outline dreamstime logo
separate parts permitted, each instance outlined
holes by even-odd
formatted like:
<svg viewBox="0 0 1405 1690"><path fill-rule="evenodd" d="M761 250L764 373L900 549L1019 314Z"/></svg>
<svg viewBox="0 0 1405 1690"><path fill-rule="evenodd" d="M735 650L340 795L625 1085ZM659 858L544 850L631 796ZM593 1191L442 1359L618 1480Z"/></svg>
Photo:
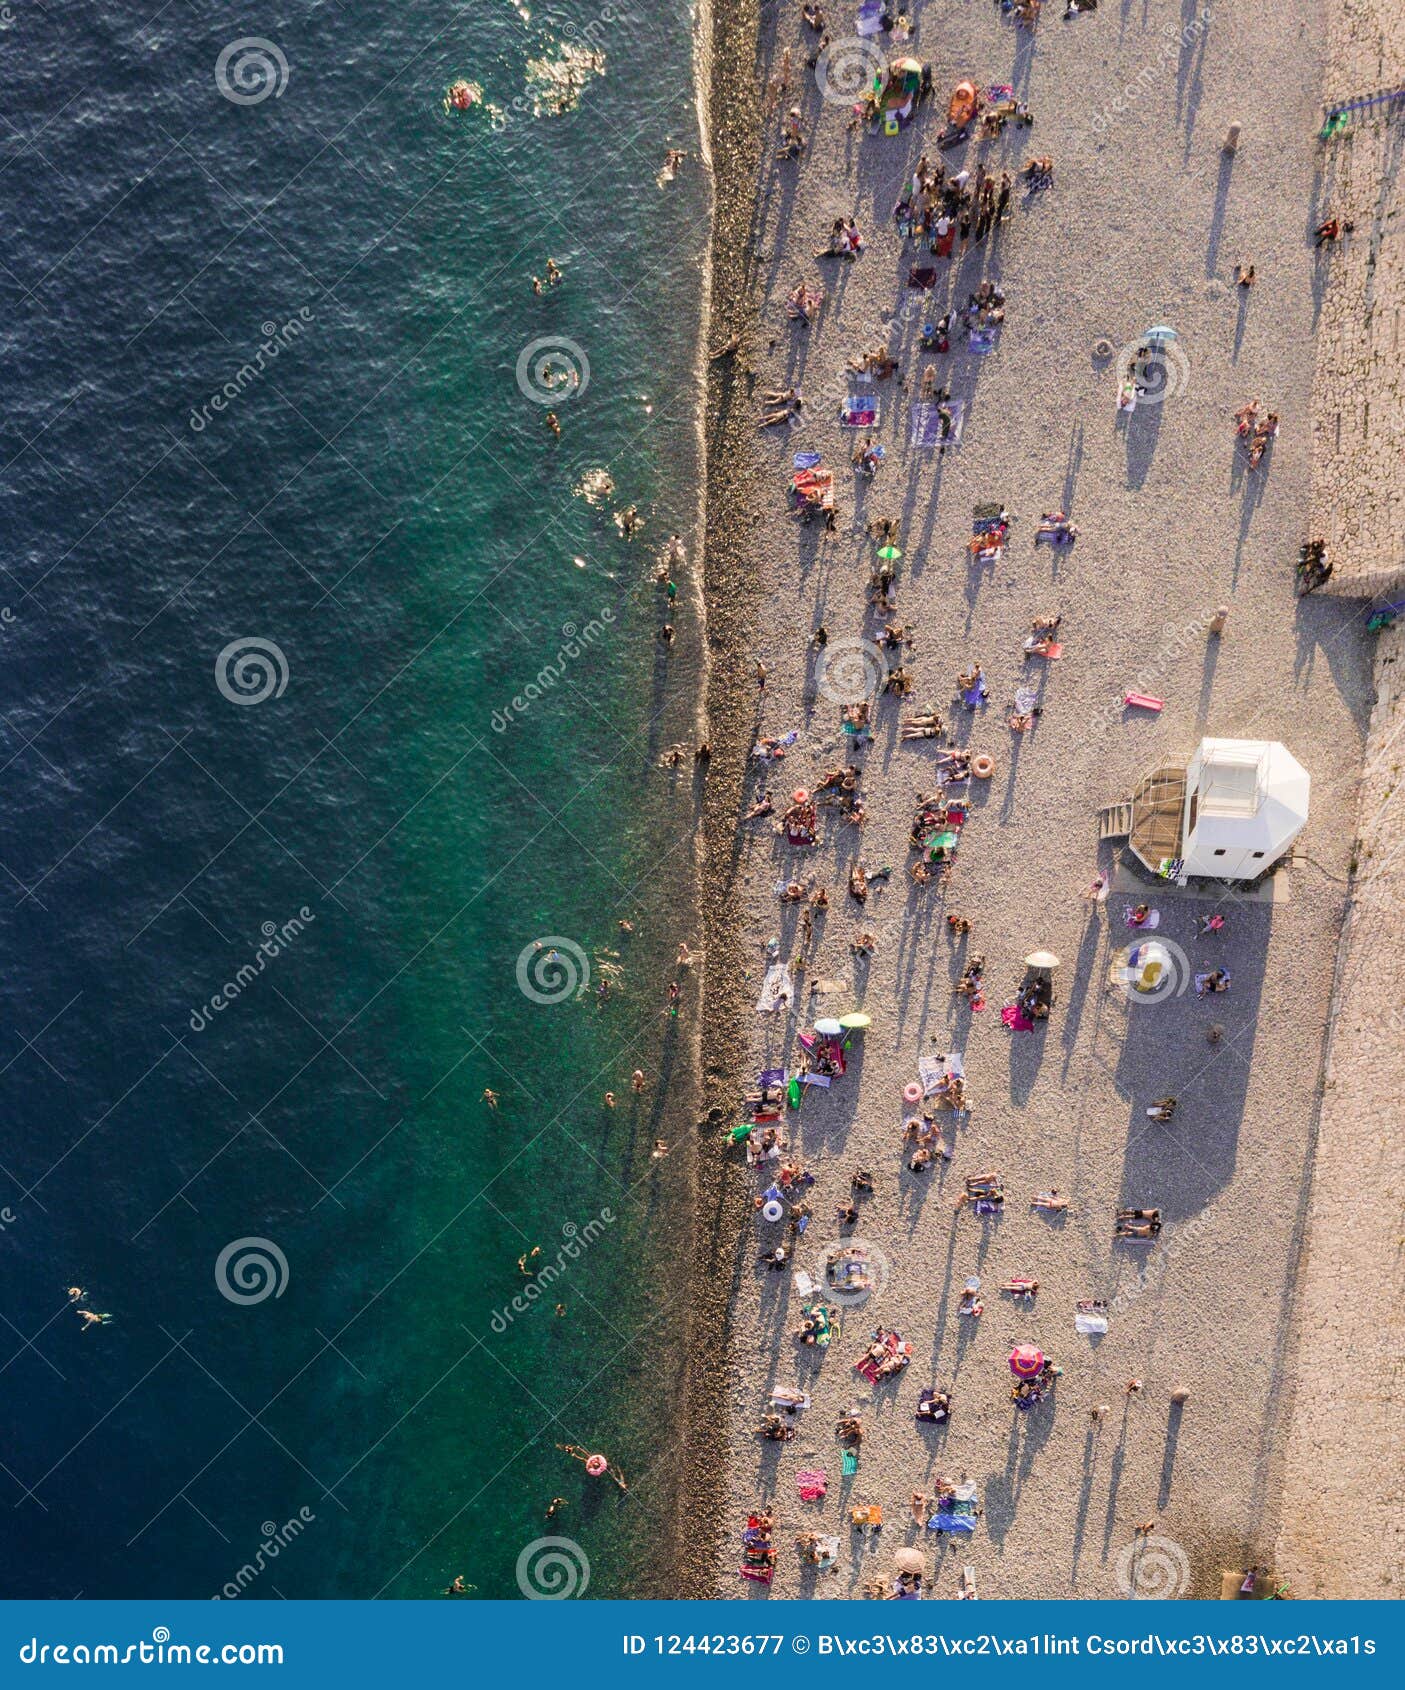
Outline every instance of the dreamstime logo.
<svg viewBox="0 0 1405 1690"><path fill-rule="evenodd" d="M834 1239L820 1253L818 1278L822 1297L849 1306L861 1306L874 1296L881 1296L891 1278L891 1263L886 1253L862 1237Z"/></svg>
<svg viewBox="0 0 1405 1690"><path fill-rule="evenodd" d="M281 324L271 319L261 323L262 341L256 349L251 360L246 360L230 378L198 408L192 408L187 424L192 432L199 434L214 420L214 416L224 412L252 385L259 380L273 362L301 336L306 326L313 321L314 314L311 308L305 306Z"/></svg>
<svg viewBox="0 0 1405 1690"><path fill-rule="evenodd" d="M1185 994L1193 972L1185 952L1174 942L1153 934L1118 953L1115 965L1117 980L1129 1002L1141 1005L1155 1004Z"/></svg>
<svg viewBox="0 0 1405 1690"><path fill-rule="evenodd" d="M1130 369L1137 386L1136 401L1138 406L1160 404L1185 392L1189 382L1191 367L1189 358L1178 339L1131 342L1121 348L1115 356L1114 365L1120 379Z"/></svg>
<svg viewBox="0 0 1405 1690"><path fill-rule="evenodd" d="M516 1562L516 1580L522 1595L530 1600L564 1600L583 1596L589 1584L590 1564L584 1549L573 1539L549 1536L532 1541L522 1549Z"/></svg>
<svg viewBox="0 0 1405 1690"><path fill-rule="evenodd" d="M1186 1551L1176 1540L1158 1536L1137 1538L1120 1551L1115 1564L1115 1575L1118 1588L1130 1599L1170 1599L1183 1595L1191 1583L1191 1568Z"/></svg>
<svg viewBox="0 0 1405 1690"><path fill-rule="evenodd" d="M289 1280L289 1264L282 1250L270 1240L258 1237L244 1237L226 1245L216 1260L214 1275L218 1291L230 1302L241 1305L255 1305L272 1297L281 1299Z"/></svg>
<svg viewBox="0 0 1405 1690"><path fill-rule="evenodd" d="M876 79L884 74L887 67L883 54L877 46L867 39L858 38L833 44L820 54L815 67L816 83L826 103L851 104L872 89Z"/></svg>
<svg viewBox="0 0 1405 1690"><path fill-rule="evenodd" d="M546 336L532 341L519 352L516 364L516 382L524 397L540 405L555 405L584 394L590 379L590 365L586 352L578 343L564 336Z"/></svg>
<svg viewBox="0 0 1405 1690"><path fill-rule="evenodd" d="M538 1004L555 1005L567 1001L587 988L590 977L589 961L584 951L574 940L558 935L552 935L532 942L523 948L516 962L515 974L519 990L531 1001Z"/></svg>
<svg viewBox="0 0 1405 1690"><path fill-rule="evenodd" d="M215 663L215 677L218 690L227 701L240 706L258 705L271 697L282 697L288 683L289 667L285 654L275 642L256 637L243 637L230 642L219 654Z"/></svg>
<svg viewBox="0 0 1405 1690"><path fill-rule="evenodd" d="M1212 1206L1178 1224L1173 1235L1162 1233L1160 1247L1135 1276L1119 1290L1108 1307L1111 1315L1126 1313L1147 1290L1160 1287L1173 1265L1188 1249L1210 1235L1217 1223L1217 1207Z"/></svg>
<svg viewBox="0 0 1405 1690"><path fill-rule="evenodd" d="M289 66L285 55L277 44L262 38L252 37L239 39L227 45L219 54L215 69L215 82L220 94L236 105L253 105L261 103L269 97L281 98L289 80Z"/></svg>
<svg viewBox="0 0 1405 1690"><path fill-rule="evenodd" d="M1126 717L1125 691L1150 693L1170 674L1175 673L1195 652L1203 653L1211 614L1202 613L1178 625L1169 622L1163 625L1152 661L1140 669L1125 689L1118 692L1093 718L1093 727L1107 732L1120 726Z"/></svg>
<svg viewBox="0 0 1405 1690"><path fill-rule="evenodd" d="M261 925L262 940L255 951L252 960L244 963L201 1008L191 1013L189 1023L193 1032L204 1032L215 1016L233 1003L264 972L268 962L276 958L317 918L308 906L301 906L297 915L281 924L266 919Z"/></svg>
<svg viewBox="0 0 1405 1690"><path fill-rule="evenodd" d="M261 1541L252 1560L243 1564L231 1579L225 1583L212 1599L237 1600L273 1561L305 1531L307 1525L316 1521L316 1513L304 1504L296 1515L281 1524L273 1520L264 1520L260 1526Z"/></svg>
<svg viewBox="0 0 1405 1690"><path fill-rule="evenodd" d="M514 695L509 705L493 709L491 720L493 731L504 733L515 717L522 717L535 702L564 679L570 663L580 658L585 650L594 644L616 620L615 610L603 606L598 615L579 625L573 621L562 623L563 644L558 648L554 659L544 662L532 680L528 681L521 692Z"/></svg>
<svg viewBox="0 0 1405 1690"><path fill-rule="evenodd" d="M857 637L845 637L828 643L822 650L816 666L817 692L833 703L845 704L873 698L887 678L888 670L884 653L875 642Z"/></svg>
<svg viewBox="0 0 1405 1690"><path fill-rule="evenodd" d="M503 1334L517 1317L528 1312L539 1301L548 1296L552 1288L616 1219L614 1211L607 1206L602 1208L597 1217L580 1226L572 1220L564 1223L561 1230L565 1241L557 1251L554 1260L534 1261L532 1275L522 1290L505 1306L494 1310L490 1323L494 1333Z"/></svg>
<svg viewBox="0 0 1405 1690"><path fill-rule="evenodd" d="M1212 7L1205 3L1178 31L1170 21L1162 25L1162 39L1156 59L1143 64L1134 77L1123 83L1112 99L1100 110L1093 110L1089 121L1092 135L1101 137L1116 119L1124 115L1151 89L1161 86L1173 75L1171 61L1179 58L1186 49L1193 46L1208 30Z"/></svg>

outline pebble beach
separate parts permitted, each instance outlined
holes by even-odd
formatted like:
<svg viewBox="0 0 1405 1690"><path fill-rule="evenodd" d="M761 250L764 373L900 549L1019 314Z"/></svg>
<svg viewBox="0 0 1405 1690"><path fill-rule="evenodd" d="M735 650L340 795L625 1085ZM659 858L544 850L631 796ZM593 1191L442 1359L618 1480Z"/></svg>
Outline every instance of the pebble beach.
<svg viewBox="0 0 1405 1690"><path fill-rule="evenodd" d="M934 93L895 135L855 126L796 5L719 10L712 36L713 151L717 181L711 345L740 344L711 367L706 587L712 661L706 1070L719 1137L758 1073L799 1065L798 1037L820 1016L869 1015L844 1074L784 1115L789 1158L813 1174L804 1234L759 1220L753 1202L770 1178L729 1150L706 1199L715 1292L729 1295L725 1357L712 1347L700 1387L725 1461L711 1479L720 1519L706 1594L857 1596L890 1580L896 1547L923 1550L929 1595L953 1597L966 1567L981 1597L1218 1596L1222 1574L1279 1560L1288 1448L1304 1365L1300 1280L1312 1237L1337 1224L1315 1185L1330 1012L1356 863L1358 792L1377 686L1361 601L1344 591L1297 599L1292 568L1312 518L1322 396L1315 336L1351 251L1319 253L1311 230L1331 210L1316 133L1338 39L1307 0L1252 14L1162 0L1020 25L993 4L910 7L913 39L881 50L932 65ZM1098 842L1098 810L1205 735L1284 742L1312 776L1312 819L1268 892L1153 886ZM1051 184L1014 193L1002 222L946 261L903 239L891 213L922 154L934 157L951 86L1010 86L1035 122L941 155L947 168L1017 173L1031 154L1054 158ZM952 870L920 886L908 877L913 804L936 787L935 744L900 740L899 723L922 709L941 713L953 744L993 759L994 776L975 783ZM820 1280L830 1247L859 1238L870 1249L877 1283L823 1351L797 1341L802 1294L757 1257L793 1240L792 1265ZM885 622L905 625L909 697L874 696L871 744L855 758L841 726L840 654L866 658ZM778 801L852 759L861 765L862 826L821 804L816 846L792 850L769 817L741 819L764 788ZM948 1158L913 1172L902 1130L920 1057L956 1053L965 1069L968 1111L936 1116ZM1178 988L1141 1003L1111 976L1129 941L1123 910L1147 896L1180 963ZM989 280L1003 290L1006 316L991 351L924 352L923 329ZM1118 373L1150 324L1177 329L1164 395L1120 415ZM942 453L910 443L908 416L928 364L963 408L960 444ZM815 451L835 474L834 531L788 515L795 453ZM871 481L854 474L839 404L856 386L877 397L883 460ZM1058 955L1052 1015L1031 1032L1000 1020L1038 949ZM940 1482L974 1483L983 1513L958 1542L921 1525ZM1034 1344L1062 1370L1045 1401L1018 1412L1007 1359L1016 1344ZM763 1506L776 1520L773 1584L738 1579L739 1530ZM895 609L877 618L867 600L879 516L899 527ZM1256 397L1281 420L1264 463L1248 471L1231 414ZM974 507L991 501L1015 516L1002 557L977 567L968 550ZM878 1326L912 1346L906 1370L872 1385L853 1369ZM777 1385L809 1393L787 1443L755 1435ZM995 1170L1007 1194L1000 1214L956 1205L968 1175ZM790 427L758 429L764 392L799 387L805 405ZM774 1016L754 1010L771 960L788 964L794 1001ZM1021 647L1034 617L1060 615L1058 661L1028 660ZM836 218L854 218L865 244L855 259L813 258ZM1159 1207L1159 1237L1114 1240L1115 1211ZM985 957L986 1008L974 1011L951 989L973 953ZM1072 547L1036 546L1040 512L1064 510L1079 530ZM829 57L863 46L848 6L828 9ZM786 881L829 892L808 944ZM843 1476L836 1421L852 1411L865 1428L855 1472ZM793 1545L808 1532L839 1538L833 1570L807 1565ZM886 380L857 379L847 361L881 345L899 364ZM957 701L956 675L981 663L990 700L972 712ZM930 1386L953 1398L948 1424L919 1425L913 1409ZM799 281L825 294L814 322L792 320L785 301ZM855 1226L838 1223L857 1167L874 1175ZM1026 733L1006 725L1018 689L1032 688L1040 710ZM1078 1303L1107 1303L1106 1335L1075 1331ZM1299 1543L1295 1573L1329 1596L1339 1591ZM800 157L776 158L786 112L800 108ZM1232 990L1201 999L1193 976L1221 965ZM794 734L782 764L758 763L754 744ZM862 906L845 893L856 860L876 877ZM828 1493L802 1502L795 1475L819 1469ZM963 1285L980 1280L981 1317L957 1313ZM1124 709L1127 690L1165 699L1160 713ZM1053 1189L1069 1204L1051 1216L1028 1201ZM1080 896L1099 871L1113 882L1104 902ZM930 291L907 286L916 263L938 270ZM1169 1123L1145 1114L1165 1094L1179 1100ZM1000 1293L1015 1278L1038 1279L1034 1297ZM882 1531L850 1521L876 1507Z"/></svg>

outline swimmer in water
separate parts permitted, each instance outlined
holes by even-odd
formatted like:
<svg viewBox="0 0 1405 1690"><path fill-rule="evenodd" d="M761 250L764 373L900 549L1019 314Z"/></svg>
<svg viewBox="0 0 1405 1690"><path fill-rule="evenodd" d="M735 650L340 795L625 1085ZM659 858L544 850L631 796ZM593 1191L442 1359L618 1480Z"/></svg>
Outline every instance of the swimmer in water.
<svg viewBox="0 0 1405 1690"><path fill-rule="evenodd" d="M481 1099L490 1109L495 1110L498 1108L499 1098L499 1094L489 1088L484 1088Z"/></svg>
<svg viewBox="0 0 1405 1690"><path fill-rule="evenodd" d="M536 1246L519 1257L517 1263L519 1273L525 1276L534 1276L537 1270L529 1264L541 1254L540 1246Z"/></svg>
<svg viewBox="0 0 1405 1690"><path fill-rule="evenodd" d="M557 439L561 438L561 426L555 411L548 411L544 417L545 424Z"/></svg>
<svg viewBox="0 0 1405 1690"><path fill-rule="evenodd" d="M76 1307L75 1311L83 1325L84 1330L110 1322L112 1318L111 1314L98 1312Z"/></svg>

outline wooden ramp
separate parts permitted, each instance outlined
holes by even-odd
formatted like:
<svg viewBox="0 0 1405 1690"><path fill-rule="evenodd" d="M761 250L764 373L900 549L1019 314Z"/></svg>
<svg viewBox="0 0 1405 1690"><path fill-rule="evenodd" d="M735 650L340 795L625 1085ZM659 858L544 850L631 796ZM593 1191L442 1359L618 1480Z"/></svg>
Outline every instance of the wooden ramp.
<svg viewBox="0 0 1405 1690"><path fill-rule="evenodd" d="M1102 807L1099 811L1099 840L1126 838L1130 834L1132 823L1133 807L1130 798Z"/></svg>

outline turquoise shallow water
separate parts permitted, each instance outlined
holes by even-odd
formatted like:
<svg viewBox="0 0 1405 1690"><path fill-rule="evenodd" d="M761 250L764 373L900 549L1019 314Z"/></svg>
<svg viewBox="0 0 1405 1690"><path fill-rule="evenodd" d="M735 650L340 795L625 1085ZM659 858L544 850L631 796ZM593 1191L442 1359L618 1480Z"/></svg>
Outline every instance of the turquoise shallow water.
<svg viewBox="0 0 1405 1690"><path fill-rule="evenodd" d="M651 1161L663 1074L686 1075L687 1055L663 994L687 919L692 809L657 762L689 707L687 593L676 658L662 656L653 556L696 511L695 358L707 226L686 12L496 3L370 9L350 3L260 15L255 56L282 92L232 101L214 71L236 34L219 8L105 8L25 16L0 173L13 240L4 273L6 670L1 804L7 959L0 1004L9 1216L0 1239L8 1334L0 1380L10 1434L0 1479L16 1507L2 1562L10 1594L313 1596L429 1596L460 1573L485 1595L516 1594L520 1553L547 1533L571 1538L566 1573L602 1596L649 1588L672 1515L688 1186L685 1158ZM526 64L574 40L604 54L571 112L531 115ZM523 349L552 336L571 343L545 356L586 379L559 397L560 441L517 376ZM252 1237L280 1292L232 1302L215 1281L220 1252ZM571 488L603 467L647 522L632 544ZM605 1448L629 1473L629 1496L588 1480L556 1443ZM264 641L240 700L222 653L235 641ZM506 115L442 109L457 76ZM515 1259L539 1245L551 1293L534 1301ZM74 1283L112 1323L85 1333L64 1298ZM669 145L691 154L673 185L654 182ZM566 279L539 297L529 284L551 255ZM270 1528L297 1517L302 1529L259 1557ZM584 990L553 1000L571 968Z"/></svg>

